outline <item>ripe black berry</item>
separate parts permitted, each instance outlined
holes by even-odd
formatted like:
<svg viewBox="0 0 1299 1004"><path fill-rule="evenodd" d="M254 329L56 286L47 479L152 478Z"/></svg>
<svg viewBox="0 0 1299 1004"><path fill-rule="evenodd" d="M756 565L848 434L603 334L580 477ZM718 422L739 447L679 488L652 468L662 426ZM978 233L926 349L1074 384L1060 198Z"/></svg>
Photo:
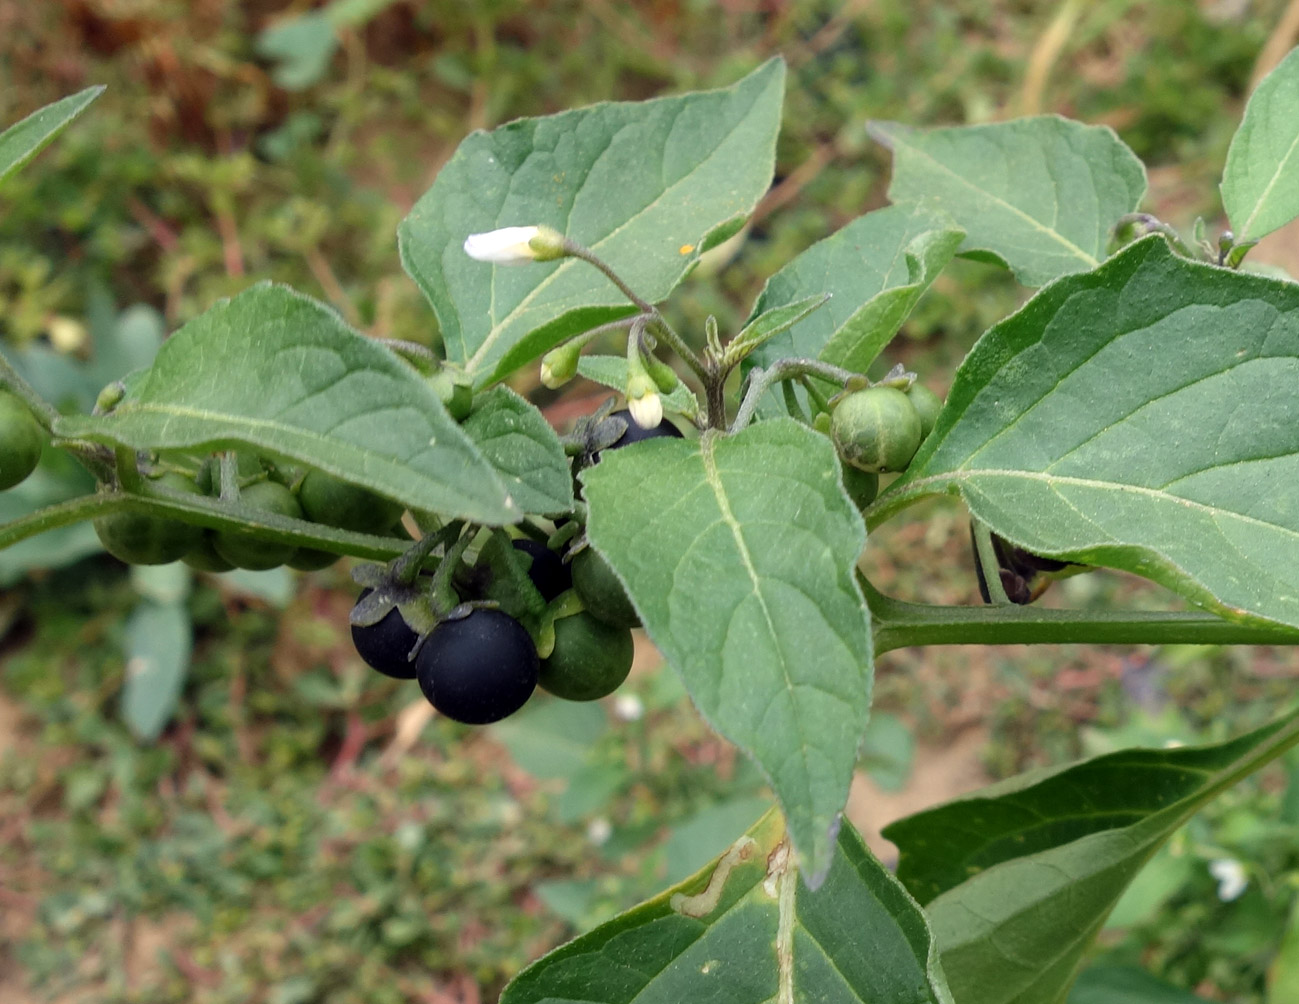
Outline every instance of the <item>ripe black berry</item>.
<svg viewBox="0 0 1299 1004"><path fill-rule="evenodd" d="M532 560L528 573L530 579L544 599L549 602L573 585L569 568L563 562L558 554L539 542L528 539L516 539L512 541L514 548L530 556Z"/></svg>
<svg viewBox="0 0 1299 1004"><path fill-rule="evenodd" d="M406 623L395 606L377 623L367 626L351 625L352 639L357 652L366 663L381 673L396 679L414 679L416 675L415 663L407 658L416 644L418 636ZM372 589L366 588L359 596L358 603L371 593Z"/></svg>
<svg viewBox="0 0 1299 1004"><path fill-rule="evenodd" d="M486 724L503 719L521 708L532 694L538 681L539 660L532 638L518 621L498 609L476 608L466 617L440 622L421 648L416 660L416 675L424 695L436 709L447 717L465 724Z"/></svg>

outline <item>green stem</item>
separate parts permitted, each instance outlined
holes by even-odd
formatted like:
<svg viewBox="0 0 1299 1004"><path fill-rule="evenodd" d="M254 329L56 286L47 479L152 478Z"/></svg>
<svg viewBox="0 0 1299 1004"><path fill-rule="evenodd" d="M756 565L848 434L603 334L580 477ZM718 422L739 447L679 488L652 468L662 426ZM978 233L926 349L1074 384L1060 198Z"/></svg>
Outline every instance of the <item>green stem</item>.
<svg viewBox="0 0 1299 1004"><path fill-rule="evenodd" d="M883 595L860 573L858 577L871 611L876 655L904 647L969 644L1110 644L1299 645L1299 628L1237 624L1204 612L1098 611L1058 610L1023 606L949 607L907 602Z"/></svg>
<svg viewBox="0 0 1299 1004"><path fill-rule="evenodd" d="M17 520L0 525L0 550L43 532L118 512L128 511L175 519L218 530L251 530L267 541L317 548L377 561L387 561L403 553L408 545L397 539L342 530L208 497L176 494L141 496L114 489L107 489L93 495L84 496L38 510Z"/></svg>
<svg viewBox="0 0 1299 1004"><path fill-rule="evenodd" d="M973 520L972 533L989 598L994 605L1005 606L1011 603L1001 579L1001 569L993 543L990 529L983 521Z"/></svg>
<svg viewBox="0 0 1299 1004"><path fill-rule="evenodd" d="M37 392L17 371L9 362L4 355L0 352L0 388L5 388L21 398L44 428L53 434L53 425L59 417L58 411Z"/></svg>
<svg viewBox="0 0 1299 1004"><path fill-rule="evenodd" d="M814 376L842 386L855 379L863 379L860 374L812 358L789 358L778 360L765 370L756 367L750 371L740 407L731 428L731 432L737 432L748 426L755 414L761 400L771 386L777 382L809 376Z"/></svg>

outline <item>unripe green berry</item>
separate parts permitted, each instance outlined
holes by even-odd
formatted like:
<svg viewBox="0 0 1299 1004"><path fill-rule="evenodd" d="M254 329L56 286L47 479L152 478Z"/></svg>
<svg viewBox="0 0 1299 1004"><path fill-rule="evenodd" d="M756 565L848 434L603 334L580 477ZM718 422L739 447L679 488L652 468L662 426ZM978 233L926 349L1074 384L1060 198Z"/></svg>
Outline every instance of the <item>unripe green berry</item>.
<svg viewBox="0 0 1299 1004"><path fill-rule="evenodd" d="M295 545L269 541L253 532L226 530L217 533L213 542L216 553L236 567L253 570L267 570L284 564L299 550ZM280 515L302 519L302 510L291 490L276 482L268 480L252 484L241 492L239 501L242 505Z"/></svg>
<svg viewBox="0 0 1299 1004"><path fill-rule="evenodd" d="M844 461L861 470L876 473L905 470L920 445L922 429L920 417L907 395L896 388L877 386L847 395L836 406L832 416L831 435Z"/></svg>
<svg viewBox="0 0 1299 1004"><path fill-rule="evenodd" d="M907 390L907 395L918 414L921 422L922 440L928 436L934 427L939 413L943 405L943 399L927 387L917 381Z"/></svg>
<svg viewBox="0 0 1299 1004"><path fill-rule="evenodd" d="M145 565L166 564L179 560L202 543L203 531L201 527L173 519L134 512L117 512L93 520L93 526L105 550L120 560L130 564ZM168 472L153 480L146 479L142 486L143 494L153 494L157 485L176 492L197 495L201 493L193 480L177 472Z"/></svg>
<svg viewBox="0 0 1299 1004"><path fill-rule="evenodd" d="M845 464L843 468L843 483L849 496L859 510L864 509L874 501L878 494L879 486L879 478L878 474L866 472Z"/></svg>
<svg viewBox="0 0 1299 1004"><path fill-rule="evenodd" d="M45 432L23 401L9 392L0 390L0 491L12 488L27 478L37 468L46 436Z"/></svg>
<svg viewBox="0 0 1299 1004"><path fill-rule="evenodd" d="M539 684L553 696L572 701L591 701L607 696L619 687L629 674L634 654L634 646L630 630L606 624L585 611L554 621L555 641L553 651L540 665Z"/></svg>
<svg viewBox="0 0 1299 1004"><path fill-rule="evenodd" d="M571 562L573 585L586 610L599 620L616 627L627 628L639 626L640 620L621 582L603 557L589 547L577 555Z"/></svg>

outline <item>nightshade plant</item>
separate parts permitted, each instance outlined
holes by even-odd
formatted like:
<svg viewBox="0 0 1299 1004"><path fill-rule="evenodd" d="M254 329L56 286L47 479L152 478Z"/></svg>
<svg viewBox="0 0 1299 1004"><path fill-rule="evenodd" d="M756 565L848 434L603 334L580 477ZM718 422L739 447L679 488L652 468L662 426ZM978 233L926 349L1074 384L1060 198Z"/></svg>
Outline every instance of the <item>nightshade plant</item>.
<svg viewBox="0 0 1299 1004"><path fill-rule="evenodd" d="M556 622L601 613L574 588L544 597L529 574L538 549L512 546L522 536L548 547L643 625L710 725L762 767L778 804L700 873L537 961L505 989L503 1002L859 1001L1045 1004L1066 1000L1108 911L1167 836L1211 798L1299 742L1299 711L1213 747L1127 750L1014 779L892 825L902 856L894 876L841 818L871 703L873 659L900 646L989 643L1299 644L1299 283L1249 271L1244 255L1257 240L1299 214L1299 50L1258 87L1228 154L1221 195L1235 233L1189 241L1140 209L1146 172L1112 131L1049 116L964 128L870 127L893 154L892 205L863 215L771 276L742 331L726 340L710 321L698 351L656 308L707 251L738 231L771 179L785 68L773 60L729 88L638 103L598 105L469 135L398 231L403 264L436 311L446 355L361 337L328 308L282 286L258 284L184 325L146 368L105 389L93 414L59 414L5 363L0 382L99 481L99 490L0 527L0 548L75 521L140 517L164 528L162 543L209 533L287 555L303 549L362 558L354 626L368 629L398 611L419 673L450 627L507 620L529 674L572 632ZM907 372L865 375L935 276L957 254L1002 264L1037 294L982 336L960 367L938 415ZM884 596L857 569L869 532L917 500L952 493L969 508L989 606L933 607ZM1089 566L1125 569L1180 593L1195 609L1173 613L1049 610L1028 606L1046 577ZM270 483L298 494L313 471L381 498L421 532L346 529L245 499ZM540 361L543 382L557 386L578 372L622 393L627 411L604 407L562 438L503 379ZM29 158L96 96L91 90L47 108L0 135L0 179ZM687 435L627 436L630 425L657 429L664 417ZM582 354L594 340L625 340L625 354ZM175 486L207 469L208 491ZM472 642L457 671L474 675Z"/></svg>

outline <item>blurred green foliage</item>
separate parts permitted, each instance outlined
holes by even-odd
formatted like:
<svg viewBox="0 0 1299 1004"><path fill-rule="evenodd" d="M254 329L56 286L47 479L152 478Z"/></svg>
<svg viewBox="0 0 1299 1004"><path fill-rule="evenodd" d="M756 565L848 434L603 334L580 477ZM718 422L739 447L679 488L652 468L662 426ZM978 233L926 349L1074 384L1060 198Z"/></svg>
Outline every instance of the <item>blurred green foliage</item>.
<svg viewBox="0 0 1299 1004"><path fill-rule="evenodd" d="M330 302L367 333L437 344L435 322L397 262L395 225L469 130L582 104L726 84L779 51L792 69L776 181L735 260L714 276L700 269L669 306L681 329L699 331L710 312L733 331L767 277L802 248L884 201L888 161L863 130L868 118L936 126L1049 110L1113 126L1152 168L1154 210L1176 225L1220 217L1215 184L1257 60L1286 3L1107 0L1083 5L1054 53L1047 42L1059 5L1043 0L737 0L550 0L277 2L273 0L62 0L10 5L0 15L0 122L96 82L110 89L59 141L0 191L0 336L9 346L79 356L85 347L55 337L96 312L97 289L159 311L170 330L253 281L275 278ZM439 722L408 734L415 694L364 670L345 637L352 588L339 571L312 576L283 613L202 578L184 602L195 626L195 655L176 721L154 746L135 742L118 719L127 615L135 600L121 568L102 556L6 590L0 602L0 928L0 974L1 998L81 992L101 1001L295 1004L487 999L516 969L562 938L658 889L722 849L762 798L760 780L691 713L670 673L637 674L623 698L580 710L543 701L509 727L474 733ZM1299 882L1294 781L1279 770L1227 797L1175 841L1155 905L1106 937L1118 962L1139 962L1209 999L1265 1002L1268 963L1286 935ZM1068 758L1142 726L1146 714L1119 653L1077 649L891 656L876 684L882 716L864 756L884 788L904 783L913 752L908 728L932 744L971 703L987 712L992 732L985 763L994 776ZM1162 671L1156 697L1184 709L1187 742L1237 731L1293 684L1284 654L1146 652ZM1024 297L1003 272L960 261L940 279L890 351L938 389L976 336ZM968 602L975 593L959 517L930 507L881 545L890 562L881 581L902 594ZM1144 603L1148 594L1125 580L1089 575L1066 583L1069 603ZM1206 862L1234 856L1251 863L1246 893L1222 903ZM1086 691L1058 685L1073 670L1091 680Z"/></svg>

